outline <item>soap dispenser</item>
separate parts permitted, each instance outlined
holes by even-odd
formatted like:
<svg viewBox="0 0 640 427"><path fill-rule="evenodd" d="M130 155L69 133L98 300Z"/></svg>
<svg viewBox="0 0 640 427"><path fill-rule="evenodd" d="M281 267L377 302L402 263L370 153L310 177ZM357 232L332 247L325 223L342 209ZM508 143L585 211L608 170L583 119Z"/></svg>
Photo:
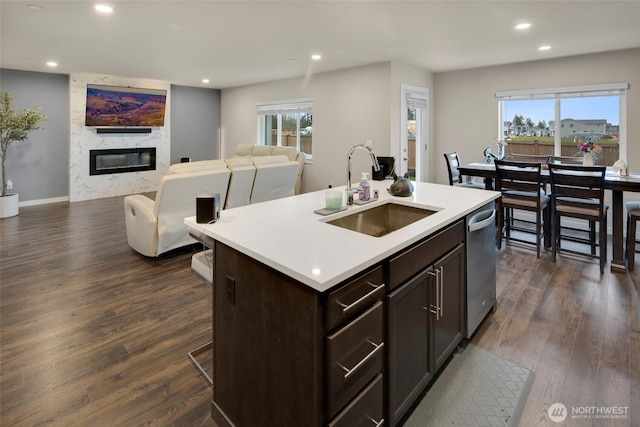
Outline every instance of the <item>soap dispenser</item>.
<svg viewBox="0 0 640 427"><path fill-rule="evenodd" d="M363 201L369 201L370 199L370 184L368 180L368 173L366 172L362 172L362 175L360 185L360 194L359 199Z"/></svg>

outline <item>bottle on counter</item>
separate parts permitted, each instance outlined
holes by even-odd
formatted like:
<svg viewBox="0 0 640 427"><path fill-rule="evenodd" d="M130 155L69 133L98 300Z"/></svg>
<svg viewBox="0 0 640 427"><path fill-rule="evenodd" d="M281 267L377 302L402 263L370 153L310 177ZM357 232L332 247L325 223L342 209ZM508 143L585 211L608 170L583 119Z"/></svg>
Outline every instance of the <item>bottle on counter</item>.
<svg viewBox="0 0 640 427"><path fill-rule="evenodd" d="M369 201L370 199L370 184L368 180L368 174L367 172L363 172L360 184L360 194L359 199L363 201Z"/></svg>

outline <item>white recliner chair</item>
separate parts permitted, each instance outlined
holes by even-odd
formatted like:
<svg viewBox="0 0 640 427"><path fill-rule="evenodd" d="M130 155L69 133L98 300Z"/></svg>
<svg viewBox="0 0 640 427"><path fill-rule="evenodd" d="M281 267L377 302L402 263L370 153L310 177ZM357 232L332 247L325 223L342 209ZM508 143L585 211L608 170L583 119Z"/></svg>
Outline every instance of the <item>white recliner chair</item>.
<svg viewBox="0 0 640 427"><path fill-rule="evenodd" d="M242 143L237 145L233 158L246 158L259 159L263 157L281 156L283 155L287 156L289 160L297 162L299 166L298 167L296 185L294 190L295 194L300 194L301 190L301 184L304 167L305 157L305 153L297 151L296 147L276 146L266 146Z"/></svg>
<svg viewBox="0 0 640 427"><path fill-rule="evenodd" d="M249 204L254 182L256 172L256 168L250 158L235 157L226 160L226 164L231 171L231 175L225 208L226 209L247 205Z"/></svg>
<svg viewBox="0 0 640 427"><path fill-rule="evenodd" d="M225 169L212 169L196 172L179 173L166 175L161 178L155 201L143 195L138 194L125 197L124 201L127 238L130 247L141 254L150 257L155 257L170 250L196 243L196 239L190 238L183 218L196 215L196 197L201 194L210 194L219 193L221 206L225 204L231 170Z"/></svg>
<svg viewBox="0 0 640 427"><path fill-rule="evenodd" d="M210 170L215 169L223 169L227 168L227 163L223 160L215 159L217 160L206 160L173 164L169 168L168 173L172 174L194 172Z"/></svg>
<svg viewBox="0 0 640 427"><path fill-rule="evenodd" d="M252 204L294 195L298 176L299 164L294 161L290 161L288 157L284 155L266 156L253 157L253 161L256 168L256 172L250 201Z"/></svg>

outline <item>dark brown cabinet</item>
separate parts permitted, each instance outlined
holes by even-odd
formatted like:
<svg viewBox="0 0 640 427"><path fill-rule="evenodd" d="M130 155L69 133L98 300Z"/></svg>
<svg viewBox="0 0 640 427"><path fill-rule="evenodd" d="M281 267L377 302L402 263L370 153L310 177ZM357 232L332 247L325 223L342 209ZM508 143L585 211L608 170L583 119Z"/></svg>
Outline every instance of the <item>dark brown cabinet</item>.
<svg viewBox="0 0 640 427"><path fill-rule="evenodd" d="M394 426L401 420L454 350L462 338L464 319L463 315L464 269L464 245L461 240L460 225L456 225L435 237L439 240L447 242L444 253L440 252L440 257L433 261L433 241L428 239L409 252L414 255L420 251L429 253L432 257L423 258L422 270L397 288L387 296L388 329L387 340L388 345L387 374L387 406L389 425ZM406 265L402 253L395 259Z"/></svg>
<svg viewBox="0 0 640 427"><path fill-rule="evenodd" d="M432 364L429 356L431 352L429 340L431 319L429 313L429 285L430 281L428 271L424 271L412 279L389 295L387 299L388 313L388 363L387 378L388 382L389 418L392 425L405 414L433 376Z"/></svg>
<svg viewBox="0 0 640 427"><path fill-rule="evenodd" d="M434 371L438 371L462 339L464 320L463 302L464 282L464 247L461 243L455 249L439 260L430 272L430 276L433 283L431 290L431 297L435 304L431 304L432 308L439 312L431 314L434 318L433 325L433 349Z"/></svg>

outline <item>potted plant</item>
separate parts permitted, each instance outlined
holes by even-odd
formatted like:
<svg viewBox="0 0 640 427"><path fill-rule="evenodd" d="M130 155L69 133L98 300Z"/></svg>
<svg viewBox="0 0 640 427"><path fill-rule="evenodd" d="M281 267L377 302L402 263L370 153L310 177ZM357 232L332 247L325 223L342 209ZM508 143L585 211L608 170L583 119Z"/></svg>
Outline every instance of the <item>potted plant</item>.
<svg viewBox="0 0 640 427"><path fill-rule="evenodd" d="M7 187L8 183L6 169L7 151L12 142L26 140L30 132L39 129L39 123L46 120L46 116L42 115L37 108L28 109L21 112L17 112L11 109L11 104L13 96L10 92L0 92L0 152L2 172L2 191L0 195L0 218L18 215L18 193L7 194Z"/></svg>

